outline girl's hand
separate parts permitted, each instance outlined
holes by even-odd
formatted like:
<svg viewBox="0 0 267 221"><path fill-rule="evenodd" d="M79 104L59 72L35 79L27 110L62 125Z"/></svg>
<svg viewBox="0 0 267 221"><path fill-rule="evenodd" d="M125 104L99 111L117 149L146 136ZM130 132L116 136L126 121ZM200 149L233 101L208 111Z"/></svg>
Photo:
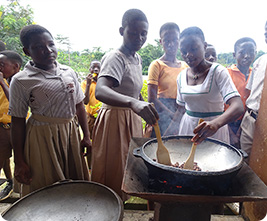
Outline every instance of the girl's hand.
<svg viewBox="0 0 267 221"><path fill-rule="evenodd" d="M197 144L199 144L205 139L208 137L209 137L216 133L219 128L219 127L215 122L211 121L205 121L196 126L193 132L196 134L191 140L193 142Z"/></svg>
<svg viewBox="0 0 267 221"><path fill-rule="evenodd" d="M143 118L148 124L153 125L154 125L159 118L158 114L156 110L153 106L153 105L147 102L135 100L132 104L132 110L137 114Z"/></svg>
<svg viewBox="0 0 267 221"><path fill-rule="evenodd" d="M84 137L81 141L81 149L83 156L88 155L86 154L91 153L92 143L90 139L91 138L88 138ZM85 153L85 148L87 148L87 150Z"/></svg>
<svg viewBox="0 0 267 221"><path fill-rule="evenodd" d="M29 185L31 183L32 179L32 177L29 166L24 162L23 163L17 164L15 164L15 167L14 176L18 182L24 184Z"/></svg>

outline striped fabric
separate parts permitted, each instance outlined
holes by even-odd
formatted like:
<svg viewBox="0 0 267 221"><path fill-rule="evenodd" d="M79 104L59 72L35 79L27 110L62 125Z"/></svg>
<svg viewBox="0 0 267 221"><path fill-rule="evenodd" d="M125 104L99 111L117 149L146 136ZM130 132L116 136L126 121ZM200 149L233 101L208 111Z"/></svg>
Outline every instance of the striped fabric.
<svg viewBox="0 0 267 221"><path fill-rule="evenodd" d="M40 69L33 66L31 62L28 62L23 71L20 72L13 77L10 87L10 98L9 115L17 117L27 117L28 106L33 114L42 115L47 117L66 118L72 118L76 112L76 104L80 103L83 99L84 95L82 91L75 72L70 68L57 63L57 69L55 74Z"/></svg>
<svg viewBox="0 0 267 221"><path fill-rule="evenodd" d="M186 113L191 116L193 117L202 118L217 116L221 115L222 114L224 113L222 112L195 112L188 110L186 110Z"/></svg>

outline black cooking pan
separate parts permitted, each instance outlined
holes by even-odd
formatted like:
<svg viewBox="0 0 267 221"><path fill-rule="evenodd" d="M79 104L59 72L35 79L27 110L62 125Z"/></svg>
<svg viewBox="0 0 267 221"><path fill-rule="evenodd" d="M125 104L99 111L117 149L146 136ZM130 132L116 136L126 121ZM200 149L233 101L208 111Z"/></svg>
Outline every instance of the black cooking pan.
<svg viewBox="0 0 267 221"><path fill-rule="evenodd" d="M115 192L109 188L99 183L83 181L71 181L69 182L63 182L55 184L33 192L19 200L8 209L2 215L5 220L12 221L86 221L115 221L122 220L123 216L123 205L121 200Z"/></svg>
<svg viewBox="0 0 267 221"><path fill-rule="evenodd" d="M243 159L242 154L237 149L230 145L214 139L207 139L197 146L194 160L203 171L198 171L186 170L161 164L155 161L156 157L157 143L157 139L151 139L142 146L142 147L134 149L134 155L143 159L148 169L149 179L149 184L152 191L167 193L175 193L198 194L204 195L205 194L211 195L215 194L220 195L228 194L228 188L231 184L231 180L242 167ZM177 163L182 164L186 160L190 152L192 144L191 140L192 136L170 136L168 137L163 137L163 142L170 154L170 157L173 164Z"/></svg>

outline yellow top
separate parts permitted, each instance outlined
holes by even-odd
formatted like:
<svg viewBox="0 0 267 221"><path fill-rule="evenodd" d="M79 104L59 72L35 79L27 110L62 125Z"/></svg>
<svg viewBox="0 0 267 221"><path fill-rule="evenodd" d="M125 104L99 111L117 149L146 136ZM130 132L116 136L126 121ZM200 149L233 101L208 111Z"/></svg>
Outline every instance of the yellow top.
<svg viewBox="0 0 267 221"><path fill-rule="evenodd" d="M91 115L92 115L96 114L100 107L92 108L94 106L100 102L95 98L95 94L96 82L94 81L92 81L90 87L89 91L90 97L89 103L86 105L85 106L86 112L90 114ZM85 79L81 84L81 87L83 91L84 93L86 88L86 83L87 83Z"/></svg>
<svg viewBox="0 0 267 221"><path fill-rule="evenodd" d="M180 60L181 64L179 68L174 67L170 67L162 61L158 59L152 62L149 67L148 72L148 84L158 85L158 98L171 98L176 99L177 93L177 77L182 70L188 67L188 66L185 62L181 61Z"/></svg>
<svg viewBox="0 0 267 221"><path fill-rule="evenodd" d="M9 102L6 96L2 87L0 85L0 122L5 124L10 123L11 123L11 116L6 113L8 113L9 103ZM5 78L4 80L7 86L9 86L9 84L7 82Z"/></svg>

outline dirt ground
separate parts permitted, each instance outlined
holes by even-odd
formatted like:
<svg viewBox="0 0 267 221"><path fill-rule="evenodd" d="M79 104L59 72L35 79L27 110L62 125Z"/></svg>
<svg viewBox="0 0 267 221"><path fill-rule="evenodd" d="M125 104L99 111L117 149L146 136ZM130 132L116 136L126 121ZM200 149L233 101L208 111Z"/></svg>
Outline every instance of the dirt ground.
<svg viewBox="0 0 267 221"><path fill-rule="evenodd" d="M124 216L123 221L153 221L153 215L154 217L153 211L139 210L130 210L126 209L128 210L124 210ZM219 215L212 215L211 217L211 221L242 221L244 220L242 217L234 215L223 215L225 216ZM4 202L0 202L0 214L1 214L12 205L12 203ZM16 195L12 194L12 198L8 201L14 200L15 197L18 197L18 195ZM1 221L1 217L0 219Z"/></svg>
<svg viewBox="0 0 267 221"><path fill-rule="evenodd" d="M124 216L123 221L152 221L153 219L153 212L151 211L145 211L129 210L125 210L124 212ZM244 220L242 217L238 216L233 216L229 215L225 216L217 215L212 215L211 217L211 221L242 221Z"/></svg>
<svg viewBox="0 0 267 221"><path fill-rule="evenodd" d="M153 211L132 210L125 210L124 212L124 216L123 221L152 221L153 219ZM211 221L243 221L244 219L239 216L233 216L227 215L229 216L212 215L211 217ZM5 203L0 203L0 213L1 213L7 209L11 204ZM1 221L1 217L0 219Z"/></svg>

